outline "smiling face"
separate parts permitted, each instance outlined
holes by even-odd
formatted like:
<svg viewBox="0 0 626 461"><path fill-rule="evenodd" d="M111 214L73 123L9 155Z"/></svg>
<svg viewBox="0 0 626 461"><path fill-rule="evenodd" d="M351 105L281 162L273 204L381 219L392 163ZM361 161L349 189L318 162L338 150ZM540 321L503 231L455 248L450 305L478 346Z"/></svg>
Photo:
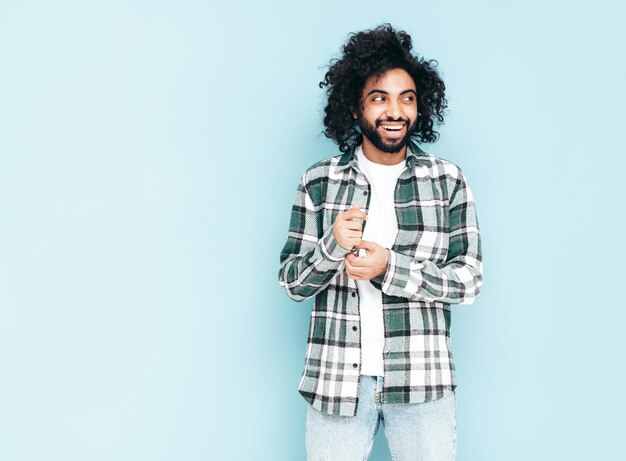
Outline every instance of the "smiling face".
<svg viewBox="0 0 626 461"><path fill-rule="evenodd" d="M418 112L416 88L414 81L404 69L395 68L387 71L379 76L373 75L367 79L363 88L360 101L361 107L358 112L353 110L353 116L357 119L363 135L363 149L365 156L374 162L388 164L397 163L405 157L406 146L415 127ZM385 154L390 155L394 158L386 158Z"/></svg>

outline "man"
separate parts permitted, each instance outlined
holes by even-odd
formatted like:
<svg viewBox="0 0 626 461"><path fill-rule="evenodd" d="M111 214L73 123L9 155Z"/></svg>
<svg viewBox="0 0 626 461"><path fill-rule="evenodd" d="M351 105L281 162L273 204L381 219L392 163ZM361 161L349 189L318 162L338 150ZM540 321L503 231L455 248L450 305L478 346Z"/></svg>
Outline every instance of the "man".
<svg viewBox="0 0 626 461"><path fill-rule="evenodd" d="M328 100L324 117L325 135L337 142L343 154L317 163L304 172L292 211L288 238L280 257L279 281L291 298L300 301L316 296L311 318L304 371L298 390L307 401L306 445L308 460L367 460L378 426L382 421L390 450L395 460L453 461L456 452L455 377L450 345L450 304L473 303L482 285L482 262L479 231L472 194L461 170L455 164L423 152L415 142L433 142L438 136L432 125L442 122L446 105L445 86L433 63L413 55L410 35L386 25L351 35L339 60L333 61L320 86L327 86Z"/></svg>

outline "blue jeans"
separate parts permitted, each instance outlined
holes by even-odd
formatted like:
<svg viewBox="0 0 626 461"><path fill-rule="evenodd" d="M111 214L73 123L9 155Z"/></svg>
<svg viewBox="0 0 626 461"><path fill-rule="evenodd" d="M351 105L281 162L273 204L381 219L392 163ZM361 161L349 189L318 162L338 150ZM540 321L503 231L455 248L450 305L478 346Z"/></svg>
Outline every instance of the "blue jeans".
<svg viewBox="0 0 626 461"><path fill-rule="evenodd" d="M357 414L353 417L326 415L308 406L306 425L306 440L307 460L312 461L363 461L368 459L380 423L382 422L393 461L454 461L456 450L456 422L455 407L456 401L454 393L433 401L417 404L390 404L382 403L383 377L361 376Z"/></svg>

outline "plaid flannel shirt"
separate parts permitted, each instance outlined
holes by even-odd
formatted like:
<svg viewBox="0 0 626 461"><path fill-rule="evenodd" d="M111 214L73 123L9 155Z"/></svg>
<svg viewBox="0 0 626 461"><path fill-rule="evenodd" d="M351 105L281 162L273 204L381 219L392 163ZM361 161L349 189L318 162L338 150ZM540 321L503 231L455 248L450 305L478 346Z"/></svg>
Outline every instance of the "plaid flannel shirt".
<svg viewBox="0 0 626 461"><path fill-rule="evenodd" d="M457 387L450 343L450 304L471 304L478 294L482 283L482 262L480 236L472 193L461 170L453 163L425 153L412 142L407 151L406 166L396 184L395 199L398 233L392 248L388 249L389 261L387 271L370 281L382 292L385 343L383 352L384 374L383 400L387 403L419 403L439 398L453 391ZM349 251L339 246L331 230L336 216L355 205L368 210L370 191L369 183L359 168L353 149L347 153L317 163L304 172L292 210L288 238L280 256L279 282L290 298L299 301L315 296L310 322L304 370L298 391L316 409L327 414L354 416L357 410L361 357L359 299L356 283L346 274L344 258Z"/></svg>

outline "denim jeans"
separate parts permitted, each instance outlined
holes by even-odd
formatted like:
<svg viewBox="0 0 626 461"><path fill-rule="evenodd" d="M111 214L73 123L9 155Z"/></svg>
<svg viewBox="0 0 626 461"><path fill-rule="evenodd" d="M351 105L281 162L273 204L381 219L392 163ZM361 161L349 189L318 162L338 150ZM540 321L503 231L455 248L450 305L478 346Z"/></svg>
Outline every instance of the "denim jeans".
<svg viewBox="0 0 626 461"><path fill-rule="evenodd" d="M456 400L454 392L440 399L419 404L390 404L382 403L383 377L361 376L357 414L353 417L326 415L308 406L306 425L306 440L307 460L312 461L362 461L367 460L380 424L382 422L393 461L454 461L456 450L456 419L455 410Z"/></svg>

